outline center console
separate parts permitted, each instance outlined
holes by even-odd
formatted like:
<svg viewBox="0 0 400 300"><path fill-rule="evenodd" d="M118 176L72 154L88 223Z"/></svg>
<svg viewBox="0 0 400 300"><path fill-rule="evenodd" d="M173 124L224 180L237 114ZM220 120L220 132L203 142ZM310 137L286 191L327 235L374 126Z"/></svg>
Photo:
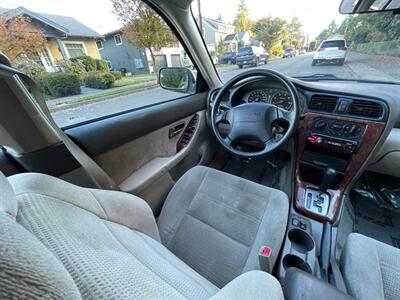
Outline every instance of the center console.
<svg viewBox="0 0 400 300"><path fill-rule="evenodd" d="M339 113L340 103L344 101L339 99L333 108L337 113L331 113L307 111L300 118L296 133L296 152L293 197L293 208L290 215L288 230L285 237L283 250L279 263L278 277L282 283L291 271L296 268L295 274L315 286L320 285L322 290L326 288L325 283L332 282L333 276L336 288L341 286L341 290L345 291L345 285L336 261L333 257L335 242L335 223L338 217L344 196L353 180L366 161L382 135L386 124L383 117L375 119L367 117L363 118L349 116L349 110L344 113ZM291 286L286 279L287 290L291 292ZM382 111L386 112L382 103Z"/></svg>
<svg viewBox="0 0 400 300"><path fill-rule="evenodd" d="M336 219L345 190L376 144L383 131L385 123L376 121L313 113L307 113L299 123L297 135L297 153L295 183L295 198L294 205L296 210L302 214L315 220L334 223Z"/></svg>

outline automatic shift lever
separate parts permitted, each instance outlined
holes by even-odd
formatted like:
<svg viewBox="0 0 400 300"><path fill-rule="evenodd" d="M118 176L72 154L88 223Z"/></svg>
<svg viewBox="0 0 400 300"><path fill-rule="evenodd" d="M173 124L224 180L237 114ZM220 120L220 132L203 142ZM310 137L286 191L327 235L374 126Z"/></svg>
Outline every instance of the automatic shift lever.
<svg viewBox="0 0 400 300"><path fill-rule="evenodd" d="M320 192L325 193L327 190L333 183L336 178L337 173L336 170L328 167L328 168L325 169L324 172L322 179L319 186L319 190Z"/></svg>

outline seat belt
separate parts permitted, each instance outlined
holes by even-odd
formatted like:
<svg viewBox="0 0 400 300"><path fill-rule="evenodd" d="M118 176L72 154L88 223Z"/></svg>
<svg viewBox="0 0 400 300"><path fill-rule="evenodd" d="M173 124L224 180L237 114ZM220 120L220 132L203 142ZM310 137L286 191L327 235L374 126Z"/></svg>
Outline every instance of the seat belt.
<svg viewBox="0 0 400 300"><path fill-rule="evenodd" d="M89 155L73 142L55 122L49 110L44 98L41 90L31 78L25 74L11 67L9 67L3 64L0 64L1 74L10 77L17 75L20 77L20 84L22 84L21 79L29 86L31 92L50 125L54 129L58 136L73 156L79 163L88 177L93 183L96 188L110 190L121 190L111 178Z"/></svg>

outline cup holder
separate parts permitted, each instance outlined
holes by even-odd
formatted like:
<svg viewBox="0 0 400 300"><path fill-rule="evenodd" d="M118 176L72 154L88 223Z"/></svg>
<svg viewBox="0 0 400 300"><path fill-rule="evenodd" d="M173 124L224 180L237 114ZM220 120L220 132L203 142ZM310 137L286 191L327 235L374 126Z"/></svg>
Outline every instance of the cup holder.
<svg viewBox="0 0 400 300"><path fill-rule="evenodd" d="M311 273L312 273L312 271L309 265L300 258L299 257L294 255L289 254L285 256L283 260L283 265L285 269L286 270L291 267L295 267L306 272Z"/></svg>
<svg viewBox="0 0 400 300"><path fill-rule="evenodd" d="M297 228L292 228L288 233L288 238L292 244L292 247L296 250L300 252L305 254L310 251L313 250L315 244L312 238L307 232Z"/></svg>

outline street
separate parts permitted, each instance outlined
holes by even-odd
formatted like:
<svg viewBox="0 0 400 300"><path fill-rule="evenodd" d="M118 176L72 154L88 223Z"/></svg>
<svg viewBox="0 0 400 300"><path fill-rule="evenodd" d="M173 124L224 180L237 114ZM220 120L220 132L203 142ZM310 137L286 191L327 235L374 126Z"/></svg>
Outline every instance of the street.
<svg viewBox="0 0 400 300"><path fill-rule="evenodd" d="M388 81L400 81L400 69L397 67L400 60L400 58L388 57L350 52L347 57L344 66L330 65L325 65L311 66L313 54L309 53L292 58L282 59L271 61L266 65L259 66L256 68L265 68L275 70L283 73L289 76L301 76L317 74L332 74L342 78L357 78ZM74 107L56 111L52 115L59 126L63 127L89 120L115 114L140 107L162 102L184 96L183 94L164 90L158 86L157 88L150 89L132 93L128 95L120 96L102 101L84 104ZM246 70L254 69L254 67L247 67L240 69L234 65L217 69L220 75L221 79L225 82L234 76Z"/></svg>

